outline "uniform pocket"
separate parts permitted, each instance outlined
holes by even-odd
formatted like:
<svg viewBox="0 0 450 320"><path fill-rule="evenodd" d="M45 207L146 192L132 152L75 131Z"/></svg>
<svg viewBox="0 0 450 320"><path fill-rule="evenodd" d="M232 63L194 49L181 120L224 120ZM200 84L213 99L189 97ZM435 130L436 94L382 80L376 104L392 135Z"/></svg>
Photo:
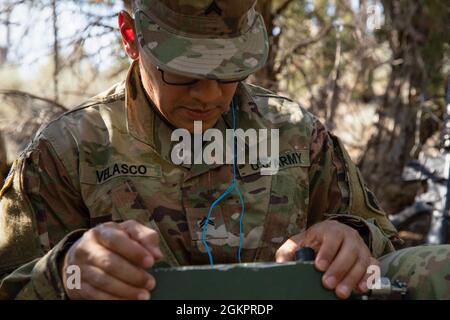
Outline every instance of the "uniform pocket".
<svg viewBox="0 0 450 320"><path fill-rule="evenodd" d="M151 214L140 195L136 189L132 181L128 179L114 179L101 186L96 187L100 189L95 193L96 197L91 199L88 206L90 212L91 228L99 224L110 221L120 222L132 219L140 222L144 224L148 222Z"/></svg>
<svg viewBox="0 0 450 320"><path fill-rule="evenodd" d="M309 189L308 166L298 166L279 170L277 174L272 177L272 182L270 192L270 197L268 209L264 225L264 230L260 247L256 257L257 261L273 261L275 256L276 251L288 238L305 230L307 223L307 212L309 201Z"/></svg>
<svg viewBox="0 0 450 320"><path fill-rule="evenodd" d="M131 180L127 180L111 189L108 194L111 198L115 214L117 213L116 217L123 221L126 220L135 220L145 225L150 220L151 214L150 210L146 206L144 201Z"/></svg>
<svg viewBox="0 0 450 320"><path fill-rule="evenodd" d="M202 234L204 229L206 228L205 235L205 240L224 239L228 238L228 234L226 226L223 215L221 206L215 206L212 211L209 219L207 219L209 208L186 208L186 214L188 225L189 230L191 238L194 241L202 240Z"/></svg>

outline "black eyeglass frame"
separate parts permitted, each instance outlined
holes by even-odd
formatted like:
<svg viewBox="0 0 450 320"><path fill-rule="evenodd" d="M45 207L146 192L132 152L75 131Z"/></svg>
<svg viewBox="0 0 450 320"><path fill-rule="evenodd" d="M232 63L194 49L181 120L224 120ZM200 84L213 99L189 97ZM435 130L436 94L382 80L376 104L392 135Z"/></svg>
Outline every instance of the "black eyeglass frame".
<svg viewBox="0 0 450 320"><path fill-rule="evenodd" d="M178 86L189 86L194 84L203 79L192 79L191 81L183 83L172 83L167 81L164 76L164 70L157 66L157 70L161 72L161 75L163 82L169 85ZM239 79L233 80L227 80L227 81L216 79L209 79L212 80L216 80L218 83L223 84L229 84L239 82L246 80L249 76L250 75L248 75L244 77ZM207 79L209 78L204 78Z"/></svg>

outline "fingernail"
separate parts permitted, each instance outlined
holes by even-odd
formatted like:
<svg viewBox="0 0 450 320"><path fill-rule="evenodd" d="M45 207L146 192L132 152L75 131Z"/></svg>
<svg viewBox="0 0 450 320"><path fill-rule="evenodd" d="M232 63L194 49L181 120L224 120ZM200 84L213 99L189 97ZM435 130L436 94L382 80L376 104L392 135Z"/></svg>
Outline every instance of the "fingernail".
<svg viewBox="0 0 450 320"><path fill-rule="evenodd" d="M149 292L145 291L143 291L139 293L138 298L140 300L149 300L150 296Z"/></svg>
<svg viewBox="0 0 450 320"><path fill-rule="evenodd" d="M342 295L346 297L350 294L350 290L349 287L348 287L344 285L342 287L341 285L338 289L338 290Z"/></svg>
<svg viewBox="0 0 450 320"><path fill-rule="evenodd" d="M367 285L365 281L362 281L359 285L359 289L363 292L367 292L368 290L368 289Z"/></svg>
<svg viewBox="0 0 450 320"><path fill-rule="evenodd" d="M155 248L157 249L154 249L154 253L159 257L162 257L163 255L160 249L159 248Z"/></svg>
<svg viewBox="0 0 450 320"><path fill-rule="evenodd" d="M317 264L317 267L322 271L323 271L327 268L328 264L329 263L325 260L319 260Z"/></svg>
<svg viewBox="0 0 450 320"><path fill-rule="evenodd" d="M149 267L153 265L154 261L154 260L151 256L147 256L143 259L145 260L143 261L145 266Z"/></svg>
<svg viewBox="0 0 450 320"><path fill-rule="evenodd" d="M330 288L332 289L335 288L336 284L336 280L335 277L331 276L330 276L325 279L325 281L326 285Z"/></svg>
<svg viewBox="0 0 450 320"><path fill-rule="evenodd" d="M150 290L154 289L155 285L155 282L152 280L148 280L145 287L146 288Z"/></svg>

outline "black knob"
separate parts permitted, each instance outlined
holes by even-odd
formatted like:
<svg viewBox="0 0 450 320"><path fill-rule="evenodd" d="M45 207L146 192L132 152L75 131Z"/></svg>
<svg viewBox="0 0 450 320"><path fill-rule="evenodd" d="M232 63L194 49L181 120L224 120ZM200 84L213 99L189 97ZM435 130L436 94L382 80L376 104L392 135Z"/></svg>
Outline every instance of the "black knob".
<svg viewBox="0 0 450 320"><path fill-rule="evenodd" d="M295 256L296 260L299 261L305 262L308 261L314 261L315 259L315 252L312 248L308 247L303 247L296 251Z"/></svg>

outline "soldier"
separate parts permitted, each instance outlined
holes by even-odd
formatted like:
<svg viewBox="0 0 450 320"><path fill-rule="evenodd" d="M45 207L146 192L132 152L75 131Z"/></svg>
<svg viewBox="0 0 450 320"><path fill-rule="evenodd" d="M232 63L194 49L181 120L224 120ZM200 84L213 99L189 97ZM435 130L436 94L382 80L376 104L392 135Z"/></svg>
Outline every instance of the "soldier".
<svg viewBox="0 0 450 320"><path fill-rule="evenodd" d="M126 12L119 13L119 25L126 53L133 61L126 80L53 121L40 131L15 163L1 191L0 242L0 298L13 299L149 299L156 280L143 270L163 261L173 266L217 263L291 261L297 248L310 246L318 253L314 264L323 273L323 286L334 290L339 298L347 298L353 290L365 292L368 265L381 263L383 273L411 284L411 298L449 298L448 277L450 250L446 246L395 252L393 244L400 241L395 230L377 204L338 138L326 130L316 118L294 102L259 87L243 83L243 79L264 65L268 51L268 39L262 17L254 11L256 0L201 1L195 0L144 0L135 2L134 19ZM202 121L203 130L214 128L223 133L230 128L279 129L280 166L276 175L261 175L260 165L200 164L174 164L171 157L172 146L171 134L177 127L193 131L195 121ZM81 273L81 288L67 287L68 266L79 266ZM213 202L225 193L234 177L235 172L235 185L241 194L231 192L209 211Z"/></svg>

